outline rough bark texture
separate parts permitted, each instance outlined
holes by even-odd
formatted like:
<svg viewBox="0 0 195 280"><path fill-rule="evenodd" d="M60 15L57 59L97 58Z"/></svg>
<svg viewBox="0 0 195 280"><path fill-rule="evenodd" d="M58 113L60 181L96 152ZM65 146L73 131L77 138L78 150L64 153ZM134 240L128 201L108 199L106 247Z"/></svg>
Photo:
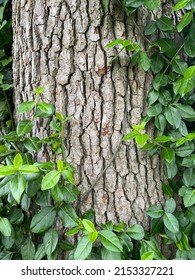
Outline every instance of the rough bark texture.
<svg viewBox="0 0 195 280"><path fill-rule="evenodd" d="M13 26L14 36L13 53L14 59L13 63L16 107L23 101L35 99L33 92L36 87L42 86L46 88L46 92L43 98L56 104L58 111L72 118L66 130L65 142L68 161L76 167L76 181L82 194L90 189L103 169L110 163L109 167L100 179L81 207L82 211L93 207L96 212L96 220L97 224L110 220L116 222L120 220L130 224L141 223L148 228L148 220L145 211L149 205L161 203L163 199L161 184L164 176L163 167L158 156L150 158L138 150L134 142L122 143L117 154L112 163L110 161L119 145L122 134L127 131L131 124L138 123L145 110L145 101L152 77L136 67L129 66L129 57L124 53L110 65L111 58L117 54L117 49L105 49L106 44L117 38L129 38L133 41L138 41L144 46L144 42L142 36L134 26L131 18L126 17L120 5L111 0L109 13L104 12L102 1L98 0L13 0ZM147 15L145 11L139 13L135 19L142 31L145 25ZM34 133L39 136L47 135L48 131L45 123L39 123ZM45 160L43 154L41 160Z"/></svg>

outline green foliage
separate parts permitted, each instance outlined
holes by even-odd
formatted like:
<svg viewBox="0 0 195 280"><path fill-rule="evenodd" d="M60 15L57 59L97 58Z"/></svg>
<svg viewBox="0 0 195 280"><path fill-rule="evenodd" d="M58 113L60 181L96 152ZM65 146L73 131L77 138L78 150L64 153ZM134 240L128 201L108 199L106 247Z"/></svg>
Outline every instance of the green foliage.
<svg viewBox="0 0 195 280"><path fill-rule="evenodd" d="M150 156L159 154L164 161L167 172L167 181L162 183L162 189L167 199L163 205L151 205L146 212L151 219L151 227L147 233L141 225L136 224L129 226L123 222L114 224L110 221L97 227L95 223L95 212L91 210L81 216L76 211L72 203L76 201L79 193L74 180L74 168L67 162L64 147L64 131L66 123L70 119L57 112L53 104L32 100L20 104L17 114L24 114L29 117L20 121L14 129L10 130L7 124L6 133L0 135L0 259L57 259L59 250L69 252L69 259L81 260L85 259L120 260L128 259L155 260L162 260L166 259L159 249L157 239L161 238L165 245L175 244L177 251L174 259L195 259L195 240L194 236L195 224L195 135L193 126L195 121L194 101L195 69L193 60L195 56L194 41L194 9L191 0L176 1L175 5L169 15L158 18L156 12L160 4L159 0L146 1L122 0L123 6L129 16L142 6L155 16L146 25L144 34L148 47L145 51L138 42L133 42L129 39L117 39L109 43L107 47L112 48L118 45L122 48L118 54L112 61L122 54L122 50L126 50L131 58L131 64L140 67L145 71L152 71L154 77L151 88L147 97L147 113L140 124L133 124L130 132L123 137L122 141L135 141L138 146ZM3 20L8 2L3 0L4 4L0 6L0 33L6 34L4 43L0 42L0 88L2 95L0 95L0 121L6 122L10 111L7 95L11 87L11 82L6 82L5 70L11 59L4 50L5 45L10 43L10 21ZM36 122L36 118L47 118L51 134L42 139L31 135ZM54 162L34 162L34 154L41 151L44 146L53 154ZM175 25L170 15L181 9L185 12L179 22ZM154 123L154 134L152 139L147 132L147 125L150 121ZM79 235L78 243L74 245L67 240L68 236ZM64 234L62 238L58 231L57 220L64 228ZM111 0L104 0L104 10L108 13ZM44 93L44 88L40 87L35 90L37 97ZM177 42L172 39L177 33L181 33L181 41ZM182 202L178 211L176 196L180 196Z"/></svg>

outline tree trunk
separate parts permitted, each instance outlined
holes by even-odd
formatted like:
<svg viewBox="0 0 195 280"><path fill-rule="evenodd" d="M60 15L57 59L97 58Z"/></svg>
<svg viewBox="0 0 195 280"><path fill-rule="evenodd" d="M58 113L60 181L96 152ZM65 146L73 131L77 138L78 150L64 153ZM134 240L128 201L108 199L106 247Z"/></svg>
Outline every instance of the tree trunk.
<svg viewBox="0 0 195 280"><path fill-rule="evenodd" d="M161 188L164 172L163 166L158 156L151 158L139 150L133 141L119 144L122 136L127 131L131 124L138 124L145 111L145 100L152 78L150 73L146 73L136 67L129 66L129 56L124 53L111 64L112 57L117 54L117 49L106 49L106 44L117 38L127 38L138 42L144 47L145 43L141 33L135 28L131 17L127 18L119 3L112 0L109 9L109 13L105 13L102 1L88 0L13 0L13 30L14 34L13 53L13 63L16 109L20 102L35 99L34 90L41 86L46 88L44 99L55 104L59 112L72 117L66 129L65 142L68 162L76 168L76 175L75 179L81 192L81 196L90 190L87 197L80 206L82 211L94 207L97 225L111 219L114 222L123 221L129 224L140 223L148 228L148 220L145 210L152 204L162 203L163 199ZM142 11L134 17L142 33L145 24L147 15ZM48 132L47 124L38 123L34 133L38 136L46 136ZM41 160L46 160L44 153Z"/></svg>

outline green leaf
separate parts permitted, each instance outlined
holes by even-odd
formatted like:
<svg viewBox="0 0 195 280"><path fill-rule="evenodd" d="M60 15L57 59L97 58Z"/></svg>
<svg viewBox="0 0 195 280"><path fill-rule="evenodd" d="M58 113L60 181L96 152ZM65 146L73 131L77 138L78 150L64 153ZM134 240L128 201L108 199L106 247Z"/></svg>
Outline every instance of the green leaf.
<svg viewBox="0 0 195 280"><path fill-rule="evenodd" d="M49 227L53 225L56 217L56 212L55 208L54 208L50 206L46 206L48 207L41 208L35 216L34 215L31 221L30 228L33 233L39 233L43 232L49 228Z"/></svg>
<svg viewBox="0 0 195 280"><path fill-rule="evenodd" d="M164 65L164 61L160 55L159 53L154 53L151 58L152 59L151 62L151 68L154 74L155 74L159 73L162 69Z"/></svg>
<svg viewBox="0 0 195 280"><path fill-rule="evenodd" d="M65 204L67 203L63 204L63 206L60 206L59 209L58 214L61 220L64 227L73 227L78 226L78 217L76 213L74 208L69 204Z"/></svg>
<svg viewBox="0 0 195 280"><path fill-rule="evenodd" d="M191 78L191 77L195 76L195 66L191 66L187 68L184 73L184 78L187 79Z"/></svg>
<svg viewBox="0 0 195 280"><path fill-rule="evenodd" d="M21 197L26 187L26 181L25 177L21 174L15 174L11 181L10 185L10 189L14 199L15 199L18 204L20 203L21 199Z"/></svg>
<svg viewBox="0 0 195 280"><path fill-rule="evenodd" d="M181 19L177 26L178 33L179 32L180 32L188 25L189 25L193 18L193 12L189 12L185 14L184 14Z"/></svg>
<svg viewBox="0 0 195 280"><path fill-rule="evenodd" d="M40 139L37 137L29 137L25 139L23 143L25 148L29 151L38 152L41 150L42 146L41 142L40 144Z"/></svg>
<svg viewBox="0 0 195 280"><path fill-rule="evenodd" d="M141 51L140 52L138 63L138 65L145 71L149 70L151 63L151 62L146 53L147 52Z"/></svg>
<svg viewBox="0 0 195 280"><path fill-rule="evenodd" d="M94 232L95 231L95 227L93 223L89 220L85 219L84 220L83 218L82 223L86 231L87 230L89 232Z"/></svg>
<svg viewBox="0 0 195 280"><path fill-rule="evenodd" d="M172 125L176 127L174 128L178 128L180 126L181 122L181 117L180 113L178 109L171 106L169 106L165 112L164 115L165 113L166 120Z"/></svg>
<svg viewBox="0 0 195 280"><path fill-rule="evenodd" d="M149 138L149 135L147 134L140 134L135 137L135 138L137 145L140 145L138 146L143 147Z"/></svg>
<svg viewBox="0 0 195 280"><path fill-rule="evenodd" d="M156 21L157 25L158 28L163 31L171 31L173 28L173 23L172 19L169 18L165 16L164 16L160 18Z"/></svg>
<svg viewBox="0 0 195 280"><path fill-rule="evenodd" d="M166 201L164 205L164 209L166 213L173 213L175 211L176 207L176 203L174 199L172 198L171 198L167 200Z"/></svg>
<svg viewBox="0 0 195 280"><path fill-rule="evenodd" d="M173 140L173 137L172 136L168 136L162 135L163 136L158 136L153 140L156 142L161 143L165 143Z"/></svg>
<svg viewBox="0 0 195 280"><path fill-rule="evenodd" d="M150 106L154 103L155 103L159 96L159 92L154 90L151 90L148 95L147 98L147 102L148 106Z"/></svg>
<svg viewBox="0 0 195 280"><path fill-rule="evenodd" d="M44 87L40 87L35 90L35 94L40 95L38 94L42 94L45 90L45 88Z"/></svg>
<svg viewBox="0 0 195 280"><path fill-rule="evenodd" d="M142 254L141 259L142 260L153 260L154 258L154 252L152 251L148 251L150 252L146 252Z"/></svg>
<svg viewBox="0 0 195 280"><path fill-rule="evenodd" d="M77 226L72 228L68 231L64 233L66 234L64 235L68 236L72 236L78 233L81 229L81 227L79 226Z"/></svg>
<svg viewBox="0 0 195 280"><path fill-rule="evenodd" d="M156 219L156 218L158 219L164 215L164 210L160 207L156 205L152 205L154 206L150 206L146 212L148 216L149 215L151 217Z"/></svg>
<svg viewBox="0 0 195 280"><path fill-rule="evenodd" d="M23 165L17 170L24 174L28 174L37 173L39 172L39 170L36 166L32 165L24 164L26 165Z"/></svg>
<svg viewBox="0 0 195 280"><path fill-rule="evenodd" d="M122 252L123 250L121 243L119 239L116 234L115 235L112 231L106 230L103 230L99 231L99 236L103 246L108 250L115 252Z"/></svg>
<svg viewBox="0 0 195 280"><path fill-rule="evenodd" d="M169 213L164 212L166 213L163 216L163 221L166 228L172 232L175 233L179 232L179 225L178 221L173 214Z"/></svg>
<svg viewBox="0 0 195 280"><path fill-rule="evenodd" d="M0 167L0 178L12 175L17 171L14 166L10 165L6 166L4 166Z"/></svg>
<svg viewBox="0 0 195 280"><path fill-rule="evenodd" d="M144 34L147 36L153 34L157 29L156 21L151 20L149 21L148 21L144 29Z"/></svg>
<svg viewBox="0 0 195 280"><path fill-rule="evenodd" d="M125 141L134 139L136 136L140 134L141 133L135 130L132 131L124 136L122 139L122 141Z"/></svg>
<svg viewBox="0 0 195 280"><path fill-rule="evenodd" d="M184 42L184 50L186 54L190 57L195 57L195 39L189 36L189 37L186 38Z"/></svg>
<svg viewBox="0 0 195 280"><path fill-rule="evenodd" d="M147 252L154 252L154 259L159 260L165 260L165 258L162 253L158 250L157 246L154 240L149 241L145 240L144 242L145 248L144 254L147 250Z"/></svg>
<svg viewBox="0 0 195 280"><path fill-rule="evenodd" d="M183 173L183 181L185 186L190 187L195 185L195 169L193 168L186 168Z"/></svg>
<svg viewBox="0 0 195 280"><path fill-rule="evenodd" d="M183 75L187 67L187 63L181 59L179 58L175 58L172 62L173 70L177 73Z"/></svg>
<svg viewBox="0 0 195 280"><path fill-rule="evenodd" d="M12 227L11 224L7 218L4 218L0 217L0 232L5 236L11 236Z"/></svg>
<svg viewBox="0 0 195 280"><path fill-rule="evenodd" d="M39 245L34 257L34 260L39 260L44 259L42 258L46 255L45 250L44 244L43 243Z"/></svg>
<svg viewBox="0 0 195 280"><path fill-rule="evenodd" d="M155 103L157 104L153 104L149 107L148 107L147 111L147 115L150 117L158 116L162 111L162 105L159 103Z"/></svg>
<svg viewBox="0 0 195 280"><path fill-rule="evenodd" d="M119 252L115 252L108 250L107 249L103 247L101 250L102 261L103 260L121 260L121 253Z"/></svg>
<svg viewBox="0 0 195 280"><path fill-rule="evenodd" d="M168 185L164 183L162 185L162 190L164 194L170 197L174 196L173 195L173 189Z"/></svg>
<svg viewBox="0 0 195 280"><path fill-rule="evenodd" d="M24 102L20 104L18 109L17 114L20 114L31 111L35 106L36 103L33 101L26 101L28 102Z"/></svg>
<svg viewBox="0 0 195 280"><path fill-rule="evenodd" d="M152 10L157 10L160 4L160 0L153 0L147 1L149 0L144 0L144 4L146 8L149 8L147 9L154 11Z"/></svg>
<svg viewBox="0 0 195 280"><path fill-rule="evenodd" d="M160 73L156 75L153 81L153 85L154 89L158 91L160 88L160 87L164 86L163 87L167 85L168 81L168 79L167 75L163 74L160 74Z"/></svg>
<svg viewBox="0 0 195 280"><path fill-rule="evenodd" d="M22 136L28 133L30 133L33 127L33 122L30 120L24 120L20 121L17 127L16 131L18 135L18 136Z"/></svg>
<svg viewBox="0 0 195 280"><path fill-rule="evenodd" d="M170 164L175 158L175 154L174 149L167 147L166 147L162 149L162 158L165 160Z"/></svg>
<svg viewBox="0 0 195 280"><path fill-rule="evenodd" d="M21 251L22 259L25 260L33 260L35 255L35 247L30 237L28 238L24 241L24 245L23 243L21 247Z"/></svg>
<svg viewBox="0 0 195 280"><path fill-rule="evenodd" d="M21 166L23 164L23 160L21 155L18 153L14 158L13 164L16 170L18 170Z"/></svg>
<svg viewBox="0 0 195 280"><path fill-rule="evenodd" d="M155 126L156 126L158 130L163 132L167 124L167 122L165 116L162 114L161 114L155 117Z"/></svg>
<svg viewBox="0 0 195 280"><path fill-rule="evenodd" d="M176 106L179 110L181 117L185 119L186 120L190 120L191 117L195 118L195 112L193 108L189 105L185 105L180 103L176 103L178 104L175 104L175 108Z"/></svg>
<svg viewBox="0 0 195 280"><path fill-rule="evenodd" d="M137 225L134 225L128 228L126 231L130 237L136 240L140 240L144 238L145 235L143 227L141 225L135 224Z"/></svg>
<svg viewBox="0 0 195 280"><path fill-rule="evenodd" d="M52 170L43 177L41 185L41 190L45 190L53 188L59 181L61 174L61 172L56 170Z"/></svg>
<svg viewBox="0 0 195 280"><path fill-rule="evenodd" d="M39 103L37 105L37 109L35 113L35 116L38 117L47 118L52 116L55 112L55 108L53 104L51 104L44 102Z"/></svg>
<svg viewBox="0 0 195 280"><path fill-rule="evenodd" d="M93 243L92 243L88 237L89 236L83 236L79 241L76 248L74 255L74 259L77 260L84 260L90 255L92 248Z"/></svg>
<svg viewBox="0 0 195 280"><path fill-rule="evenodd" d="M185 7L190 1L191 0L182 0L184 1L180 1L177 3L176 4L172 9L172 12L176 11Z"/></svg>
<svg viewBox="0 0 195 280"><path fill-rule="evenodd" d="M76 185L74 181L74 175L72 171L68 169L65 168L62 172L62 174L65 180L69 180L67 181L69 182L73 185Z"/></svg>
<svg viewBox="0 0 195 280"><path fill-rule="evenodd" d="M176 155L181 157L185 157L191 154L194 150L194 144L191 142L186 142L181 146L176 148L175 151Z"/></svg>
<svg viewBox="0 0 195 280"><path fill-rule="evenodd" d="M96 231L92 231L94 232L89 232L88 235L88 237L92 243L94 243L98 237L98 232Z"/></svg>
<svg viewBox="0 0 195 280"><path fill-rule="evenodd" d="M185 207L189 207L195 204L195 189L191 190L187 190L184 195L183 198L184 203Z"/></svg>
<svg viewBox="0 0 195 280"><path fill-rule="evenodd" d="M44 247L45 251L45 253L49 256L55 251L58 241L58 234L56 230L55 229L51 229L47 232L46 232L43 238Z"/></svg>
<svg viewBox="0 0 195 280"><path fill-rule="evenodd" d="M78 195L80 192L77 188L72 186L73 185L68 184L64 189L63 195L64 193L64 198L65 202L69 203L74 201L76 200Z"/></svg>
<svg viewBox="0 0 195 280"><path fill-rule="evenodd" d="M125 7L128 7L126 8L130 7L137 8L142 5L144 4L144 0L126 0L125 3Z"/></svg>
<svg viewBox="0 0 195 280"><path fill-rule="evenodd" d="M168 57L173 58L176 53L178 49L178 45L177 44L174 40L167 38L162 38L158 40L157 39L154 43L153 41L154 46L158 46L160 50L161 53L165 53Z"/></svg>

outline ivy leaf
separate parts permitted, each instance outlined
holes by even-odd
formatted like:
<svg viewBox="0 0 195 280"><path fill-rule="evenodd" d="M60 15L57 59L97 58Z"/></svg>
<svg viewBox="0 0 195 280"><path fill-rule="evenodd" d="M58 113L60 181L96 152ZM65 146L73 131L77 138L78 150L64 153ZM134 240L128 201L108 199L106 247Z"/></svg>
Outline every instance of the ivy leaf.
<svg viewBox="0 0 195 280"><path fill-rule="evenodd" d="M160 55L158 54L160 53L154 53L151 58L152 60L151 64L151 68L154 74L155 74L159 73L162 69L164 65L164 61Z"/></svg>
<svg viewBox="0 0 195 280"><path fill-rule="evenodd" d="M37 104L37 109L35 113L35 116L38 117L47 118L52 116L55 112L55 108L53 104L50 104L45 102L41 102Z"/></svg>
<svg viewBox="0 0 195 280"><path fill-rule="evenodd" d="M183 181L185 186L190 187L195 185L195 169L193 168L186 168L183 173Z"/></svg>
<svg viewBox="0 0 195 280"><path fill-rule="evenodd" d="M61 172L56 170L52 170L43 177L41 185L41 190L45 190L53 188L59 181L61 174Z"/></svg>
<svg viewBox="0 0 195 280"><path fill-rule="evenodd" d="M126 0L125 3L125 7L128 7L126 8L130 7L137 8L142 5L144 4L144 0Z"/></svg>
<svg viewBox="0 0 195 280"><path fill-rule="evenodd" d="M173 213L175 211L176 207L176 203L174 199L172 198L171 198L167 200L166 201L164 205L164 209L166 213Z"/></svg>
<svg viewBox="0 0 195 280"><path fill-rule="evenodd" d="M21 251L22 259L25 260L33 260L35 255L35 247L30 237L28 238L24 241L24 245L23 243L21 247Z"/></svg>
<svg viewBox="0 0 195 280"><path fill-rule="evenodd" d="M151 63L151 62L146 53L147 52L141 51L139 53L139 57L138 64L143 70L144 68L144 72L145 71L149 70Z"/></svg>
<svg viewBox="0 0 195 280"><path fill-rule="evenodd" d="M123 249L120 241L116 234L115 235L112 231L106 230L102 230L100 231L99 232L99 236L103 246L107 249L114 252L122 252Z"/></svg>
<svg viewBox="0 0 195 280"><path fill-rule="evenodd" d="M58 241L58 234L56 230L55 229L51 229L47 232L46 232L43 238L44 247L45 253L49 256L53 253L56 248Z"/></svg>
<svg viewBox="0 0 195 280"><path fill-rule="evenodd" d="M165 115L166 119L169 123L177 128L180 126L181 122L181 117L180 113L178 109L171 106L170 105L166 111L165 110Z"/></svg>
<svg viewBox="0 0 195 280"><path fill-rule="evenodd" d="M168 147L166 147L162 149L162 158L165 160L170 164L175 158L175 153L173 149Z"/></svg>
<svg viewBox="0 0 195 280"><path fill-rule="evenodd" d="M73 227L78 226L78 217L76 213L74 208L69 204L63 204L63 206L60 206L59 209L58 214L61 220L64 227Z"/></svg>
<svg viewBox="0 0 195 280"><path fill-rule="evenodd" d="M157 104L153 104L149 107L148 107L147 111L147 115L150 117L158 116L162 111L162 105L159 103L155 103Z"/></svg>
<svg viewBox="0 0 195 280"><path fill-rule="evenodd" d="M12 175L17 171L14 166L10 165L11 166L7 165L9 166L4 166L0 167L0 178Z"/></svg>
<svg viewBox="0 0 195 280"><path fill-rule="evenodd" d="M29 151L38 152L41 150L42 146L41 142L40 144L40 139L37 137L29 137L25 139L23 143L25 148Z"/></svg>
<svg viewBox="0 0 195 280"><path fill-rule="evenodd" d="M32 220L31 221L30 228L33 233L39 233L43 232L49 228L54 223L56 216L56 211L54 207L48 206L39 210L39 212L33 216Z"/></svg>
<svg viewBox="0 0 195 280"><path fill-rule="evenodd" d="M20 114L31 111L34 107L36 103L33 101L26 101L28 102L24 102L20 104L18 109L17 114Z"/></svg>
<svg viewBox="0 0 195 280"><path fill-rule="evenodd" d="M137 145L140 145L138 146L143 147L149 138L149 135L147 134L140 134L135 137L135 138Z"/></svg>
<svg viewBox="0 0 195 280"><path fill-rule="evenodd" d="M152 34L155 33L155 32L157 29L156 21L150 20L152 21L148 21L144 29L144 34L147 36Z"/></svg>
<svg viewBox="0 0 195 280"><path fill-rule="evenodd" d="M170 213L166 213L165 211L165 214L163 216L163 221L166 228L172 232L175 233L179 232L179 225L178 221L174 215Z"/></svg>
<svg viewBox="0 0 195 280"><path fill-rule="evenodd" d="M195 191L194 189L192 190L187 190L184 195L183 198L184 203L185 207L189 207L195 204Z"/></svg>
<svg viewBox="0 0 195 280"><path fill-rule="evenodd" d="M163 136L158 136L153 140L156 142L161 143L165 143L173 140L173 137L172 136L168 136L162 135Z"/></svg>
<svg viewBox="0 0 195 280"><path fill-rule="evenodd" d="M83 218L82 223L86 231L87 230L89 232L94 232L95 231L95 227L93 223L89 220L85 219L84 220Z"/></svg>
<svg viewBox="0 0 195 280"><path fill-rule="evenodd" d="M74 255L74 259L77 260L84 260L90 255L92 248L93 243L92 243L88 237L89 236L83 236L79 241L76 248Z"/></svg>
<svg viewBox="0 0 195 280"><path fill-rule="evenodd" d="M154 206L150 206L146 212L147 214L148 215L153 218L158 219L164 215L164 210L160 207L156 205L152 205Z"/></svg>
<svg viewBox="0 0 195 280"><path fill-rule="evenodd" d="M177 26L178 33L179 32L180 32L188 25L189 25L193 18L193 12L189 12L185 14L184 14L181 19Z"/></svg>
<svg viewBox="0 0 195 280"><path fill-rule="evenodd" d="M150 10L157 10L160 4L160 0L149 0L151 1L145 0L144 3L145 7L149 9Z"/></svg>
<svg viewBox="0 0 195 280"><path fill-rule="evenodd" d="M178 45L177 44L174 40L167 38L162 38L158 40L157 39L154 43L153 42L154 46L158 46L160 50L161 53L165 53L168 57L173 58L176 53L178 49Z"/></svg>
<svg viewBox="0 0 195 280"><path fill-rule="evenodd" d="M167 85L168 81L168 76L164 74L160 74L160 73L156 75L153 81L153 85L154 89L158 91L160 88L160 87L165 86Z"/></svg>
<svg viewBox="0 0 195 280"><path fill-rule="evenodd" d="M190 1L191 0L181 0L183 1L179 1L172 9L172 12L176 11L185 7Z"/></svg>
<svg viewBox="0 0 195 280"><path fill-rule="evenodd" d="M16 131L18 135L18 136L22 136L28 133L30 133L33 127L33 122L30 120L24 120L20 121L17 127Z"/></svg>
<svg viewBox="0 0 195 280"><path fill-rule="evenodd" d="M114 260L121 260L121 253L119 252L113 252L109 250L107 250L104 246L101 250L101 254L102 260L109 260L107 261Z"/></svg>
<svg viewBox="0 0 195 280"><path fill-rule="evenodd" d="M183 74L185 71L187 67L187 63L181 59L179 58L175 58L172 62L173 70L177 73L183 75Z"/></svg>
<svg viewBox="0 0 195 280"><path fill-rule="evenodd" d="M150 252L146 252L142 254L141 259L142 260L153 260L154 258L154 252L152 251L148 251Z"/></svg>
<svg viewBox="0 0 195 280"><path fill-rule="evenodd" d="M141 225L135 224L137 225L134 225L128 228L126 231L130 237L136 240L140 240L144 238L145 234L143 227Z"/></svg>
<svg viewBox="0 0 195 280"><path fill-rule="evenodd" d="M22 156L18 153L14 158L13 164L17 171L19 168L20 168L23 162Z"/></svg>
<svg viewBox="0 0 195 280"><path fill-rule="evenodd" d="M184 44L184 50L186 54L190 57L195 57L195 39L189 36L185 39Z"/></svg>
<svg viewBox="0 0 195 280"><path fill-rule="evenodd" d="M11 181L10 185L10 189L14 199L15 199L18 204L20 203L21 199L21 197L26 187L26 181L25 177L21 174L15 174Z"/></svg>
<svg viewBox="0 0 195 280"><path fill-rule="evenodd" d="M0 217L0 232L5 236L11 236L11 232L12 228L10 221L6 218L4 218Z"/></svg>
<svg viewBox="0 0 195 280"><path fill-rule="evenodd" d="M158 28L163 31L171 31L173 28L173 23L171 19L165 16L164 16L160 18L156 21L157 25Z"/></svg>

